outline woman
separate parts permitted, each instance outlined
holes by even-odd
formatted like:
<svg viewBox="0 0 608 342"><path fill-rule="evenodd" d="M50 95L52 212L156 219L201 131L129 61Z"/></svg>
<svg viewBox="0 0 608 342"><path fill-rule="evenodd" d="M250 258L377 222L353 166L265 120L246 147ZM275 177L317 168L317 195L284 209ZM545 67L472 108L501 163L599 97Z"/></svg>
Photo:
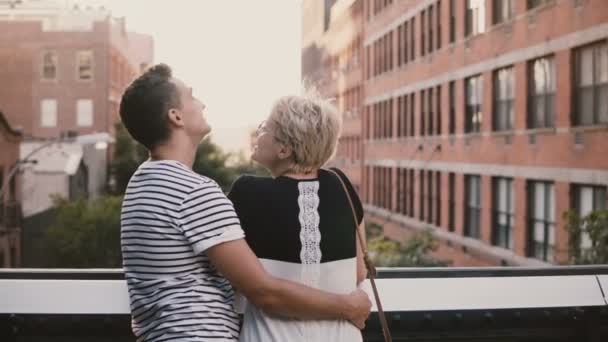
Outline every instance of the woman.
<svg viewBox="0 0 608 342"><path fill-rule="evenodd" d="M353 214L344 190L336 174L320 168L333 156L341 130L341 116L334 106L315 95L282 97L275 105L268 119L261 124L257 131L257 139L252 158L268 169L272 177L241 176L234 184L228 197L233 201L248 243L259 258L267 271L276 276L335 293L350 293L367 277L361 251L357 242ZM273 316L249 304L244 311L244 319L240 341L251 341L362 341L361 333L356 327L345 321L299 321ZM354 205L357 217L357 225L363 233L363 211L361 203L352 185L341 171L334 169L345 182Z"/></svg>

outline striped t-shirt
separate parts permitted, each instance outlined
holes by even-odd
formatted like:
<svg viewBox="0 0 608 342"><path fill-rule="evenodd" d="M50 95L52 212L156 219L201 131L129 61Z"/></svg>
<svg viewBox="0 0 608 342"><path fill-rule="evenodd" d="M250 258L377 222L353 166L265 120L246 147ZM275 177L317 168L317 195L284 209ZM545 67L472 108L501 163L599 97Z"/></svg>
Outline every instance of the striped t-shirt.
<svg viewBox="0 0 608 342"><path fill-rule="evenodd" d="M178 161L145 161L131 178L123 202L121 218L121 239L123 262L130 299L133 331L140 341L237 341L239 334L239 323L237 314L233 310L234 293L230 284L214 267L204 252L210 247L228 241L245 238L232 204L213 180L199 175Z"/></svg>

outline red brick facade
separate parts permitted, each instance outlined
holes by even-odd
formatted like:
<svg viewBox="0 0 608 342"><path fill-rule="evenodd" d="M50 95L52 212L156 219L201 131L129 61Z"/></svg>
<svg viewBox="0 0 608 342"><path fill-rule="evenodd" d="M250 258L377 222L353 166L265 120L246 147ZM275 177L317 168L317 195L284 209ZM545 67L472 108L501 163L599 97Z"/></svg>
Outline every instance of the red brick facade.
<svg viewBox="0 0 608 342"><path fill-rule="evenodd" d="M417 229L431 228L442 244L437 255L452 260L452 265L532 265L567 262L568 236L562 214L575 206L578 186L592 187L605 197L608 175L608 133L608 74L604 67L608 58L608 2L602 0L540 1L538 7L530 8L527 1L507 1L506 12L493 7L503 1L452 1L448 0L388 1L365 0L355 2L363 6L363 94L361 134L363 160L360 173L349 173L361 181L360 193L367 204L368 218L384 225L386 234L401 239ZM532 96L533 84L541 85L541 78L549 84L541 97ZM467 18L475 16L484 28L476 33L474 19L469 26ZM507 216L508 238L502 239L501 226ZM485 8L467 11L469 5L483 4ZM506 212L498 209L507 199ZM481 82L476 88L473 81L476 76Z"/></svg>

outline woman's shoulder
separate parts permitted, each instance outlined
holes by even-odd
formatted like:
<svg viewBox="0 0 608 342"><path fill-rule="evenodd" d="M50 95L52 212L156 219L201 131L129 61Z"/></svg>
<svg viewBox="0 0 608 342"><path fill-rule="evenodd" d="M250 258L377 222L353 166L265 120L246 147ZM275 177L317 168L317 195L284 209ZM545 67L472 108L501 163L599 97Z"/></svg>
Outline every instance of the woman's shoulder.
<svg viewBox="0 0 608 342"><path fill-rule="evenodd" d="M335 167L330 167L332 168L322 169L320 170L321 174L319 175L325 175L325 177L334 177L337 175L336 174L341 178L344 183L350 184L350 181L346 174L341 170L340 169Z"/></svg>

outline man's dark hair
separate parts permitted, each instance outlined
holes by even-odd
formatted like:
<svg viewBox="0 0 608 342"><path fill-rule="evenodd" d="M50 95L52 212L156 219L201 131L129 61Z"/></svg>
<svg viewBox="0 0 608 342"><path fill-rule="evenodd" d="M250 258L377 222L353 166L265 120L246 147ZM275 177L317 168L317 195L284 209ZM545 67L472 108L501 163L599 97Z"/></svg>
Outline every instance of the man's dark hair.
<svg viewBox="0 0 608 342"><path fill-rule="evenodd" d="M169 122L167 116L168 110L172 108L181 108L180 96L176 85L170 81L172 74L171 68L165 64L159 64L150 68L130 85L123 94L120 105L120 117L125 127L133 138L148 148L152 149L169 138Z"/></svg>

